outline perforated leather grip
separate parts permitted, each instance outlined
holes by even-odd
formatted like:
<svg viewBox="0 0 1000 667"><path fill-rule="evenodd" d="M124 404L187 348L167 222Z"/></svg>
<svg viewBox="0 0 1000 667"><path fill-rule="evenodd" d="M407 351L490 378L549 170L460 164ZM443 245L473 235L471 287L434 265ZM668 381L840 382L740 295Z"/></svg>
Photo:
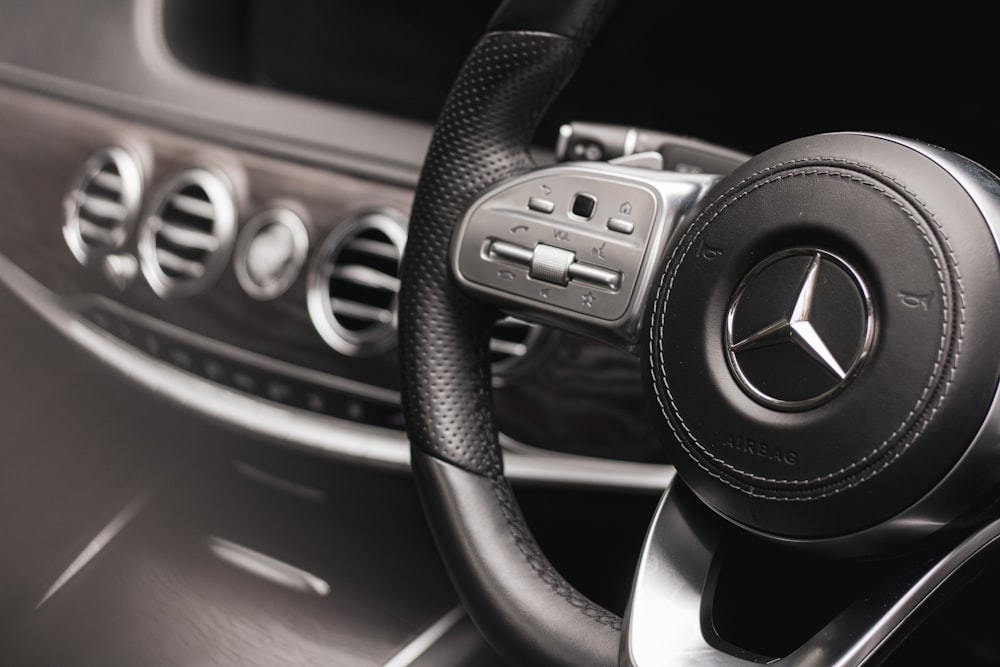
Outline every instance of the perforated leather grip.
<svg viewBox="0 0 1000 667"><path fill-rule="evenodd" d="M468 203L488 186L533 167L528 148L541 115L579 65L587 43L612 4L571 2L565 35L524 30L491 32L480 41L462 69L439 118L417 188L402 269L400 304L400 354L403 406L412 449L414 474L436 539L470 615L491 642L517 664L616 664L621 620L587 600L560 577L542 555L521 516L503 474L492 400L488 342L496 312L459 294L449 274L449 248L455 223ZM531 29L531 16L502 9L497 15L506 28L516 21ZM580 6L589 6L590 12L580 13Z"/></svg>

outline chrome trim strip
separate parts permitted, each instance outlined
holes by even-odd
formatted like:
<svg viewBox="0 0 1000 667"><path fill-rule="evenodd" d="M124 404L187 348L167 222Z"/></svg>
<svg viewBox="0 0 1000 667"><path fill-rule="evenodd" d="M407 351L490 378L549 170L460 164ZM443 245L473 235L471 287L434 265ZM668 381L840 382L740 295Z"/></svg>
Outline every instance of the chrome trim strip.
<svg viewBox="0 0 1000 667"><path fill-rule="evenodd" d="M406 436L398 431L360 424L281 405L233 391L158 360L117 339L75 313L74 305L99 302L97 297L62 297L48 290L4 256L0 254L0 281L53 327L115 369L146 388L189 409L284 445L400 470L409 470L410 447ZM509 479L533 484L661 492L675 475L672 466L606 460L542 450L505 440L505 467ZM399 401L397 393L330 376L241 350L238 355L254 364L375 399ZM233 356L235 348L162 323L158 325L208 348Z"/></svg>
<svg viewBox="0 0 1000 667"><path fill-rule="evenodd" d="M449 631L466 615L462 606L458 605L449 611L418 635L410 642L404 646L384 664L384 667L407 667L412 664Z"/></svg>
<svg viewBox="0 0 1000 667"><path fill-rule="evenodd" d="M143 508L149 498L149 494L142 494L131 501L110 520L106 525L87 545L60 575L54 582L35 606L36 611L68 583L72 579L108 545L138 514Z"/></svg>
<svg viewBox="0 0 1000 667"><path fill-rule="evenodd" d="M237 568L255 576L292 590L324 597L330 593L330 586L325 580L306 571L244 546L211 535L207 542L208 549L221 560Z"/></svg>

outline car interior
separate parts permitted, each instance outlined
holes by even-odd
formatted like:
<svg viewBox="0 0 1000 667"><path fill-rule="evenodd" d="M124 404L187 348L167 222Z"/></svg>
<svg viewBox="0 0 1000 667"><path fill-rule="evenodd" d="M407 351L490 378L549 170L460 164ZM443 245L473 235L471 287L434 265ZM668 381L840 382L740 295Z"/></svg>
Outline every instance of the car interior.
<svg viewBox="0 0 1000 667"><path fill-rule="evenodd" d="M431 1L191 0L0 0L0 665L662 666L1000 664L1000 643L989 612L1000 590L1000 341L995 331L1000 282L1000 121L985 20L959 13L855 7L789 8L602 0Z"/></svg>

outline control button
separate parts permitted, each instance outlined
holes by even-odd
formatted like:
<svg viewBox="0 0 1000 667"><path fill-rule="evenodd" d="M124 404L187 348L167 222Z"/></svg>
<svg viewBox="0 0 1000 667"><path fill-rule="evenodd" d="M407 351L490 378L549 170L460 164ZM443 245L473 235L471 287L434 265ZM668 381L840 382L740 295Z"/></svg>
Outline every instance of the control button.
<svg viewBox="0 0 1000 667"><path fill-rule="evenodd" d="M269 398L277 402L286 403L291 399L293 392L292 388L288 385L282 382L275 380L269 380L266 385L266 393Z"/></svg>
<svg viewBox="0 0 1000 667"><path fill-rule="evenodd" d="M306 397L306 406L308 410L321 413L325 411L327 404L327 402L325 394L318 391L310 391Z"/></svg>
<svg viewBox="0 0 1000 667"><path fill-rule="evenodd" d="M555 209L555 205L552 201L537 197L531 197L528 202L528 208L534 211L548 214L553 212Z"/></svg>
<svg viewBox="0 0 1000 667"><path fill-rule="evenodd" d="M531 265L533 258L533 250L530 248L507 242L495 240L490 245L489 250L489 254L492 259L499 259L527 267Z"/></svg>
<svg viewBox="0 0 1000 667"><path fill-rule="evenodd" d="M571 208L571 213L578 218L586 219L590 219L593 215L596 208L597 200L595 196L584 193L579 193L574 196Z"/></svg>
<svg viewBox="0 0 1000 667"><path fill-rule="evenodd" d="M607 229L616 232L624 234L632 234L635 227L633 223L628 221L617 218L609 218L607 222Z"/></svg>
<svg viewBox="0 0 1000 667"><path fill-rule="evenodd" d="M191 370L193 366L193 357L188 351L176 348L171 348L167 354L168 360L174 365L186 370Z"/></svg>
<svg viewBox="0 0 1000 667"><path fill-rule="evenodd" d="M621 285L621 273L616 271L588 264L575 262L568 267L569 278L574 281L584 282L590 284L613 291L617 291Z"/></svg>
<svg viewBox="0 0 1000 667"><path fill-rule="evenodd" d="M243 372L237 371L232 374L232 382L234 387L242 391L253 394L257 393L257 382L252 376Z"/></svg>
<svg viewBox="0 0 1000 667"><path fill-rule="evenodd" d="M529 274L531 278L551 283L565 286L569 280L569 268L574 262L576 253L564 249L539 243L534 249Z"/></svg>
<svg viewBox="0 0 1000 667"><path fill-rule="evenodd" d="M226 369L224 365L218 361L211 359L209 359L204 361L203 367L204 375L210 379L217 382L221 382L226 374Z"/></svg>

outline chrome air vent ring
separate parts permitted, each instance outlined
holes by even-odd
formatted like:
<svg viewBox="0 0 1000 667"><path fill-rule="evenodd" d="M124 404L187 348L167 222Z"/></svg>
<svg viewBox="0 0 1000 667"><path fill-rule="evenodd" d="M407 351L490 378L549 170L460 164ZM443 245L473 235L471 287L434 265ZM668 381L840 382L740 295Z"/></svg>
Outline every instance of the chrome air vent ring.
<svg viewBox="0 0 1000 667"><path fill-rule="evenodd" d="M163 298L195 294L214 281L226 267L236 235L237 209L230 185L222 175L205 169L191 169L176 176L161 190L152 213L143 222L139 229L138 247L142 271L153 291Z"/></svg>
<svg viewBox="0 0 1000 667"><path fill-rule="evenodd" d="M307 300L309 313L315 329L331 348L348 356L369 356L390 350L396 342L397 302L399 287L399 268L406 239L406 216L394 209L376 209L360 213L341 224L328 236L311 263L307 278Z"/></svg>
<svg viewBox="0 0 1000 667"><path fill-rule="evenodd" d="M86 161L76 178L65 202L66 215L63 232L67 245L77 260L85 265L121 248L132 231L141 204L143 189L143 172L138 157L131 151L121 146L108 146L98 151Z"/></svg>

